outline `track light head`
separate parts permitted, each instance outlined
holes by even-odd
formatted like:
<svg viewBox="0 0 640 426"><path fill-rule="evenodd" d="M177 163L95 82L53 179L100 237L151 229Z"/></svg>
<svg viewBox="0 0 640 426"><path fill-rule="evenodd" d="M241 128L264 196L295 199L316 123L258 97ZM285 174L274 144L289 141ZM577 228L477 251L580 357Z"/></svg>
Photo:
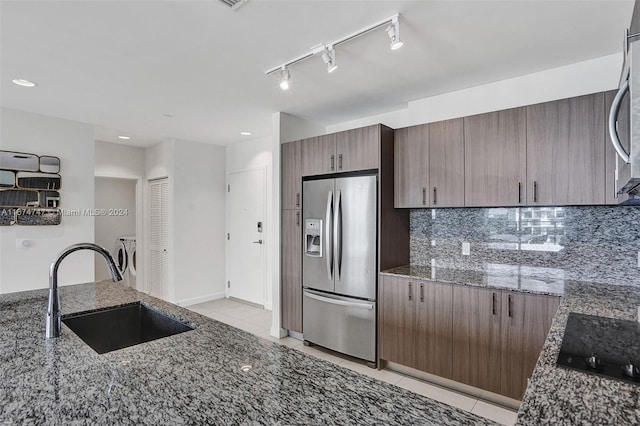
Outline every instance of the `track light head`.
<svg viewBox="0 0 640 426"><path fill-rule="evenodd" d="M325 48L321 56L327 67L327 73L331 73L337 69L338 67L336 63L335 54L335 50L332 46L330 47L325 47Z"/></svg>
<svg viewBox="0 0 640 426"><path fill-rule="evenodd" d="M280 87L283 91L287 91L289 88L289 84L290 76L289 72L288 67L284 66L281 69L280 74L281 72L281 78Z"/></svg>
<svg viewBox="0 0 640 426"><path fill-rule="evenodd" d="M403 42L401 41L400 36L399 22L397 18L395 18L389 27L387 27L386 31L390 39L390 46L391 50L396 50L403 46Z"/></svg>

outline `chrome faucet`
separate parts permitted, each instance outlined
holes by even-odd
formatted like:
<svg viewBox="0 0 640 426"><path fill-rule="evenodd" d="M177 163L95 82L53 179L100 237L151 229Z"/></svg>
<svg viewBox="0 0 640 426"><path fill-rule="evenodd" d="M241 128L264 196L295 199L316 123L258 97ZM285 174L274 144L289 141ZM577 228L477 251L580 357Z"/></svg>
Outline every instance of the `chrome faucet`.
<svg viewBox="0 0 640 426"><path fill-rule="evenodd" d="M121 281L123 278L110 252L104 248L96 244L90 243L78 243L68 247L60 253L54 262L50 265L48 304L46 316L46 339L59 337L61 332L61 320L60 301L58 291L58 278L57 280L58 269L63 259L73 252L81 250L92 250L102 255L106 260L111 271L112 278L114 282Z"/></svg>

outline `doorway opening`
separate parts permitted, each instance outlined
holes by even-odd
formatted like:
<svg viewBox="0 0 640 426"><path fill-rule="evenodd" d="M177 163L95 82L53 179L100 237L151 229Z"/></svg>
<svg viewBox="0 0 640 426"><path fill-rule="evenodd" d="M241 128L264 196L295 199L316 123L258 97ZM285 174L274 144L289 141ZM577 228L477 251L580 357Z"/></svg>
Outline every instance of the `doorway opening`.
<svg viewBox="0 0 640 426"><path fill-rule="evenodd" d="M140 256L138 256L137 232L138 222L138 179L133 179L106 177L95 177L95 183L94 238L96 243L108 249L112 254L123 276L123 284L134 289L139 289L138 272L141 268ZM107 265L101 257L95 256L95 281L111 280L111 274Z"/></svg>

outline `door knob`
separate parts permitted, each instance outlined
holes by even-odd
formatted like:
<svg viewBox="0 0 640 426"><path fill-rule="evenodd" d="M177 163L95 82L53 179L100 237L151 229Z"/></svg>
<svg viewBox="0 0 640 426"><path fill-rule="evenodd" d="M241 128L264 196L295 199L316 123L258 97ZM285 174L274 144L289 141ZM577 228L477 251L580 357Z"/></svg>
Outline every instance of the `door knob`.
<svg viewBox="0 0 640 426"><path fill-rule="evenodd" d="M256 241L252 242L255 244L263 244L263 240L261 239Z"/></svg>

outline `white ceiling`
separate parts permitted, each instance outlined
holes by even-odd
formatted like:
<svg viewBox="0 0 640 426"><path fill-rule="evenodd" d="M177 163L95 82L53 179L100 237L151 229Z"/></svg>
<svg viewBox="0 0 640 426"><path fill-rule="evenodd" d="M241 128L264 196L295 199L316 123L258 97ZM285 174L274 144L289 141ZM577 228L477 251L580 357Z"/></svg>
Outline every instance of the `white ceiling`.
<svg viewBox="0 0 640 426"><path fill-rule="evenodd" d="M1 1L0 45L1 106L95 124L98 139L146 147L169 137L224 145L243 139L239 131L251 131L254 138L271 134L272 112L283 111L328 125L397 109L416 99L606 55L621 51L623 30L629 25L634 0L575 1L310 1L283 1L251 0L235 12L216 0L196 1ZM263 72L308 51L312 46L332 41L398 12L401 16L401 33L405 46L393 52L383 28L336 47L339 70L329 75L320 58L312 58L291 67L292 87L288 93L279 89L277 75L265 76ZM37 88L27 89L11 84L13 77L37 81ZM119 141L118 134L132 135L130 141Z"/></svg>

